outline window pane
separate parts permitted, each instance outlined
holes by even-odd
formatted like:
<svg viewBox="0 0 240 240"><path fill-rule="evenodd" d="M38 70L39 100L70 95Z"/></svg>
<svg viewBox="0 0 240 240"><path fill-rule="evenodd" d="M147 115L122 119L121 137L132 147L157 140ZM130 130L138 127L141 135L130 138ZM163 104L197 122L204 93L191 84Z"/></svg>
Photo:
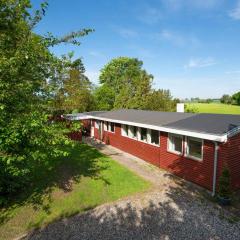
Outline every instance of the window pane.
<svg viewBox="0 0 240 240"><path fill-rule="evenodd" d="M126 136L128 136L129 126L127 125L125 125L125 128Z"/></svg>
<svg viewBox="0 0 240 240"><path fill-rule="evenodd" d="M141 128L141 140L143 141L147 141L147 129L145 128Z"/></svg>
<svg viewBox="0 0 240 240"><path fill-rule="evenodd" d="M158 145L159 143L159 131L153 130L151 130L151 143L156 144Z"/></svg>
<svg viewBox="0 0 240 240"><path fill-rule="evenodd" d="M192 157L202 158L202 142L200 141L195 140L190 138L188 142L189 146L188 144L189 151L189 155L194 156Z"/></svg>
<svg viewBox="0 0 240 240"><path fill-rule="evenodd" d="M134 138L137 138L137 127L135 126L133 126L133 130L132 133Z"/></svg>
<svg viewBox="0 0 240 240"><path fill-rule="evenodd" d="M95 125L97 126L95 126L98 130L99 128L99 121L97 120Z"/></svg>
<svg viewBox="0 0 240 240"><path fill-rule="evenodd" d="M182 152L182 138L178 136L174 136L174 150L178 152Z"/></svg>
<svg viewBox="0 0 240 240"><path fill-rule="evenodd" d="M114 123L111 123L111 132L114 132Z"/></svg>

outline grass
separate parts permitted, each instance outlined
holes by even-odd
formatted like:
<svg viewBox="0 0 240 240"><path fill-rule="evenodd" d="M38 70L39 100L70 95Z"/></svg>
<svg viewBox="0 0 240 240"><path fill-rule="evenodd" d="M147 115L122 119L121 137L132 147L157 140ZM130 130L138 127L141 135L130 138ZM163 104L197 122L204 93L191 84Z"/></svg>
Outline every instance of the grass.
<svg viewBox="0 0 240 240"><path fill-rule="evenodd" d="M98 205L116 200L125 196L148 189L150 184L129 170L119 164L110 158L102 154L95 149L84 144L77 144L73 147L68 147L69 156L57 160L53 160L51 165L38 172L36 179L28 189L15 199L5 208L0 210L0 239L11 239L23 234L35 228L43 227L48 224L58 219L91 209Z"/></svg>
<svg viewBox="0 0 240 240"><path fill-rule="evenodd" d="M240 106L232 105L223 104L219 103L189 103L185 105L187 105L187 108L192 108L196 110L200 113L210 113L227 114L240 114Z"/></svg>

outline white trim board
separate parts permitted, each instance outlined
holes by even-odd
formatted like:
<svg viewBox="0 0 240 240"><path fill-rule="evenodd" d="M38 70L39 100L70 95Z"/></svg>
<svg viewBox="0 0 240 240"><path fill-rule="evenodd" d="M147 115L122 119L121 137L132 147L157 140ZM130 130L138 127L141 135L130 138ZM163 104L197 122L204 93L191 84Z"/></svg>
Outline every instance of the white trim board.
<svg viewBox="0 0 240 240"><path fill-rule="evenodd" d="M193 137L210 140L213 141L222 142L226 142L228 137L228 134L221 135L217 135L204 133L193 132L193 131L182 130L166 127L152 125L139 123L127 121L113 119L100 117L95 116L91 116L92 119L100 120L105 121L113 122L121 124L131 125L139 127L147 128L164 132L171 133Z"/></svg>

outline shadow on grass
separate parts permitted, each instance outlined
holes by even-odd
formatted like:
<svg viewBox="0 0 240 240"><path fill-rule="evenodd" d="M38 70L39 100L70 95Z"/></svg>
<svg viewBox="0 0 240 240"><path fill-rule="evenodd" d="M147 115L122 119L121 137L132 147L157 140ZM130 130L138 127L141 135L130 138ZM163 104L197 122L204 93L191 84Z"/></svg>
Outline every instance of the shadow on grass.
<svg viewBox="0 0 240 240"><path fill-rule="evenodd" d="M198 195L198 190L189 191L188 185L170 186L165 196L153 194L149 196L145 196L145 202L143 205L141 199L136 203L127 202L105 207L82 214L76 215L67 219L62 220L49 225L43 229L35 231L24 238L33 240L38 239L90 239L94 240L103 239L107 240L114 239L200 239L238 239L240 232L239 225L233 225L224 219L220 220L218 209L214 208L214 205L206 200L199 201L196 195Z"/></svg>
<svg viewBox="0 0 240 240"><path fill-rule="evenodd" d="M40 209L44 210L48 214L50 214L50 203L52 202L52 198L51 194L54 188L58 188L66 193L72 191L72 184L81 181L81 177L89 177L95 179L101 179L106 184L111 184L101 175L102 171L108 168L108 162L107 158L101 159L101 157L105 156L95 149L86 145L87 144L74 143L73 146L67 146L65 150L70 154L66 157L63 157L51 160L47 166L39 166L35 171L32 183L20 194L11 200L8 205L1 209L0 210L0 225L11 219L14 209L24 205L31 204L35 210Z"/></svg>

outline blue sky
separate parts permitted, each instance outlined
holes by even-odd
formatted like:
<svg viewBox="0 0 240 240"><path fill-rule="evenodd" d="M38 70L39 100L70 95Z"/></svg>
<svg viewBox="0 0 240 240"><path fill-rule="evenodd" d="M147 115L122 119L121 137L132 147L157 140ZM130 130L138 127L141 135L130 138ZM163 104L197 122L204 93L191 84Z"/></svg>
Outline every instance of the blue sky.
<svg viewBox="0 0 240 240"><path fill-rule="evenodd" d="M90 0L86 1L74 0L51 0L46 15L34 31L41 33L51 32L55 35L63 35L68 32L84 28L94 28L95 32L84 38L80 47L68 45L61 45L51 50L56 54L61 55L70 51L75 51L75 57L82 57L86 68L86 73L92 82L98 83L99 70L111 59L120 56L136 57L144 62L144 68L150 73L154 75L154 88L160 88L169 89L174 97L185 98L195 97L210 98L220 97L224 93L232 94L240 89L240 0ZM41 0L32 0L33 5L37 7Z"/></svg>

